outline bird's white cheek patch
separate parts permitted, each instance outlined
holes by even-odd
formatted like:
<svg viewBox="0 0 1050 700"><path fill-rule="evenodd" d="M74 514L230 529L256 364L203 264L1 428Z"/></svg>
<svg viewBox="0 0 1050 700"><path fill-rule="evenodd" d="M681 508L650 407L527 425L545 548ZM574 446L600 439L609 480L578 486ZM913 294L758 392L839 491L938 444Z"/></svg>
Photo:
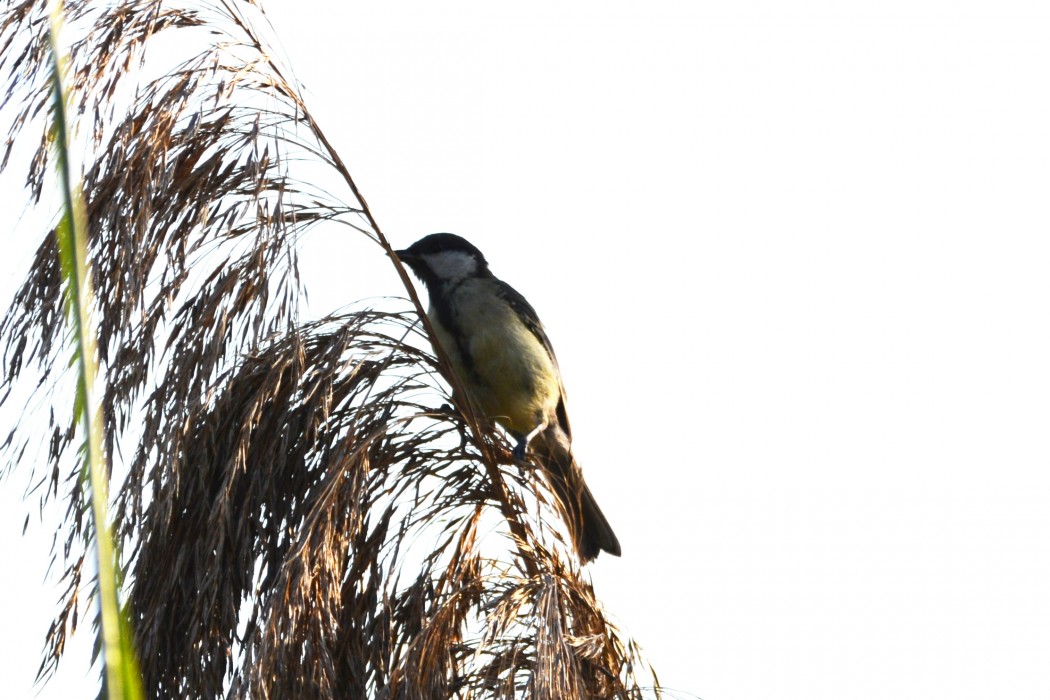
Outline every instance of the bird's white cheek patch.
<svg viewBox="0 0 1050 700"><path fill-rule="evenodd" d="M458 251L446 251L424 256L424 260L439 279L454 279L474 276L477 271L477 262L472 255Z"/></svg>

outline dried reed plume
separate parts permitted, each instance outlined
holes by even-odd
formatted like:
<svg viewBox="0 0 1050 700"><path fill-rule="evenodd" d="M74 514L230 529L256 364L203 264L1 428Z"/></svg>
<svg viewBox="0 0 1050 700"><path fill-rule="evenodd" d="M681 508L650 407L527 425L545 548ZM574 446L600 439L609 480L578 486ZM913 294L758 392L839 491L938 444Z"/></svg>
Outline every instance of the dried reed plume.
<svg viewBox="0 0 1050 700"><path fill-rule="evenodd" d="M75 0L66 4L72 44L69 87L80 133L98 322L107 445L118 483L114 513L127 579L125 590L148 695L161 698L640 698L651 674L635 646L611 625L572 555L546 489L530 470L508 465L505 440L449 398L443 359L432 356L418 300L350 177L267 44L269 26L259 6L247 0L93 3ZM52 236L43 233L32 267L0 324L4 386L0 401L7 406L33 392L31 407L4 445L8 469L32 470L44 504L66 501L55 553L64 571L65 593L46 642L41 677L51 675L80 616L87 550L86 501L74 458L80 443L63 390L66 366L61 286ZM37 138L26 182L36 205L49 185L46 10L41 0L12 0L0 12L0 115L10 136L0 152L0 168L7 168L13 146ZM362 308L308 323L300 319L297 253L303 235L317 225L339 226L375 241L377 256L357 264L393 264L412 300L390 309ZM158 71L152 47L185 52L177 67ZM48 435L42 460L29 459L45 423ZM296 173L324 174L332 192Z"/></svg>

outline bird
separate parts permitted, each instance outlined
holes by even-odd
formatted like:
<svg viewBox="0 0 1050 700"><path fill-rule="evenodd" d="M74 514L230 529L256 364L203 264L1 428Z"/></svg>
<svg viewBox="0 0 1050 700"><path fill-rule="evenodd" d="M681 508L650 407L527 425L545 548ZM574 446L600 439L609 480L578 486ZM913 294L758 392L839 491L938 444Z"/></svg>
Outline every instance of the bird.
<svg viewBox="0 0 1050 700"><path fill-rule="evenodd" d="M595 500L572 453L564 384L552 346L534 308L518 291L494 275L481 251L464 238L452 233L432 233L393 254L413 271L428 291L430 303L427 315L437 341L445 352L460 383L478 413L502 426L517 442L512 452L516 461L524 461L531 445L569 529L577 554L584 565L596 558L601 551L621 557L621 546L608 521Z"/></svg>

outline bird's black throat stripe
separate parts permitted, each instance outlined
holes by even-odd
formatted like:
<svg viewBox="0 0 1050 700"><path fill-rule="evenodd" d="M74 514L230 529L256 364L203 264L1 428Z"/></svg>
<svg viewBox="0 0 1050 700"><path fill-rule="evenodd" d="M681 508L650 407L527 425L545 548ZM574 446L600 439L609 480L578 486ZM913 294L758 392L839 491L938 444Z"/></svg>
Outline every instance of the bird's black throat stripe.
<svg viewBox="0 0 1050 700"><path fill-rule="evenodd" d="M439 321L453 339L465 369L472 374L471 378L476 382L481 382L476 370L473 357L465 343L466 337L464 333L457 314L453 313L450 300L457 290L466 280L465 278L451 281L441 285L439 293L434 294L432 289L432 303Z"/></svg>

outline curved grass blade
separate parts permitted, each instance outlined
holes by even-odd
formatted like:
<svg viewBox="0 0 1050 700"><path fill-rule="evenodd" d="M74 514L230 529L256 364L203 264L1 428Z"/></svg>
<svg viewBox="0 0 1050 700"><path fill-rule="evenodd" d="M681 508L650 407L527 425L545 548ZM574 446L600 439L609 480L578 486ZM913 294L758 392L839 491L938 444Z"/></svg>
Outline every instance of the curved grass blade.
<svg viewBox="0 0 1050 700"><path fill-rule="evenodd" d="M97 372L97 341L91 316L92 292L88 270L86 234L87 226L86 210L81 193L73 183L69 159L69 141L66 118L66 98L63 86L64 60L57 39L62 17L61 0L51 0L49 4L50 26L51 75L54 117L52 140L58 165L63 203L63 215L56 229L56 239L65 291L67 318L73 329L73 349L78 370L77 393L75 407L86 441L81 478L89 481L98 570L96 594L100 608L100 630L104 669L105 694L111 699L134 700L144 697L131 639L130 626L121 611L118 596L121 580L116 549L108 515L108 472L102 448L102 419L94 391Z"/></svg>

